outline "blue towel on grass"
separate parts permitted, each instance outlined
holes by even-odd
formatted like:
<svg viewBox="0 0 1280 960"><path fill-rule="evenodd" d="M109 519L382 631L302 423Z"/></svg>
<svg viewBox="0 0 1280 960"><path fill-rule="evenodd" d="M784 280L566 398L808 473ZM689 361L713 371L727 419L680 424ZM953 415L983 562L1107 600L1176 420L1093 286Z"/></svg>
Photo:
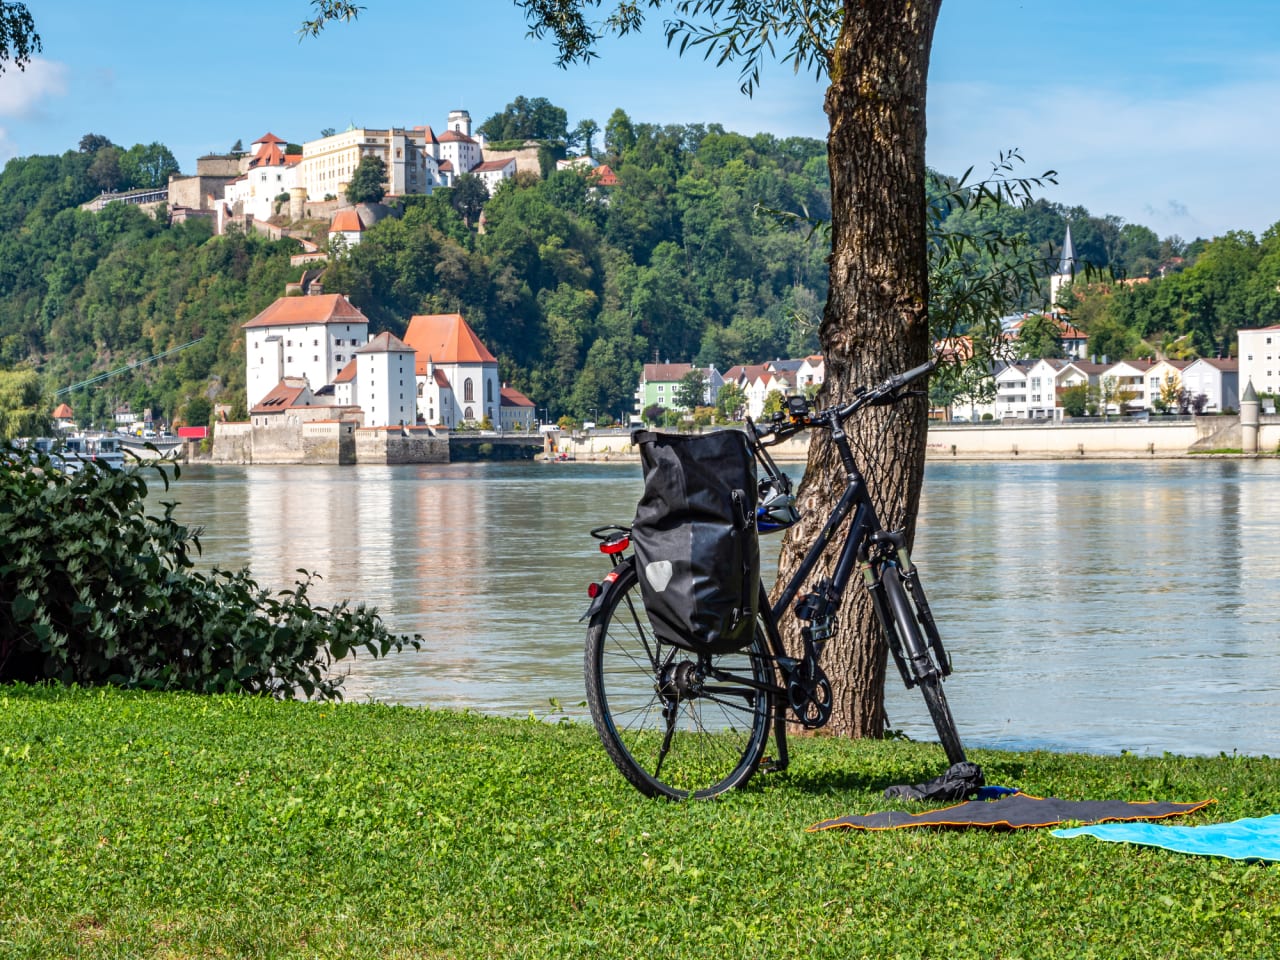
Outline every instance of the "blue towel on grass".
<svg viewBox="0 0 1280 960"><path fill-rule="evenodd" d="M1185 853L1245 860L1280 861L1280 814L1201 826L1171 826L1137 822L1127 823L1105 823L1051 831L1053 836L1065 838L1089 835L1105 841L1124 842L1153 846Z"/></svg>

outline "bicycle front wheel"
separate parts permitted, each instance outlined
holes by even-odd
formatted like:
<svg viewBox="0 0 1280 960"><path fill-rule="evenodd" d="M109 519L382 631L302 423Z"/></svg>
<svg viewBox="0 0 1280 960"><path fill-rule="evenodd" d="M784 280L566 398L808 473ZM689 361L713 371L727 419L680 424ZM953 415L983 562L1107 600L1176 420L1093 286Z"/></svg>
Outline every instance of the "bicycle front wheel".
<svg viewBox="0 0 1280 960"><path fill-rule="evenodd" d="M909 599L898 569L895 565L887 565L882 569L881 580L893 622L885 626L896 630L901 649L912 668L949 763L953 765L965 761L966 757L942 685L942 674L936 669L924 674L914 663L911 652L919 650L926 659L928 648L915 613L915 608Z"/></svg>
<svg viewBox="0 0 1280 960"><path fill-rule="evenodd" d="M593 616L588 630L585 655L586 690L593 722L608 754L624 777L646 796L680 799L710 797L745 783L758 768L767 743L773 701L768 686L774 680L763 626L758 625L752 645L740 652L704 657L658 639L651 630L634 567L625 565L600 611Z"/></svg>

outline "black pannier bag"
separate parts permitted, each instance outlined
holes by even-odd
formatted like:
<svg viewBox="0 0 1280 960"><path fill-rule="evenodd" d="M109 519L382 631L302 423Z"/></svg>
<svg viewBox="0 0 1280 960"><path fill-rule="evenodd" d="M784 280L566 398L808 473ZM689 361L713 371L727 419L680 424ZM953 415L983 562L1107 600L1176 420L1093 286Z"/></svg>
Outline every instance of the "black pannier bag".
<svg viewBox="0 0 1280 960"><path fill-rule="evenodd" d="M756 622L760 560L755 518L757 498L755 460L745 434L734 429L691 436L635 431L631 439L639 447L645 484L631 533L643 599L654 632L660 639L697 652L724 653L742 649L751 644Z"/></svg>

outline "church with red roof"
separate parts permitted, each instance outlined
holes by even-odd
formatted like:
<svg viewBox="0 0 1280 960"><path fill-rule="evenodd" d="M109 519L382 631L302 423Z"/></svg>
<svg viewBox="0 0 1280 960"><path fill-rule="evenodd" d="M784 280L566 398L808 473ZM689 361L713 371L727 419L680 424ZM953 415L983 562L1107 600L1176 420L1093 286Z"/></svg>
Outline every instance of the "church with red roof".
<svg viewBox="0 0 1280 960"><path fill-rule="evenodd" d="M416 374L418 385L418 414L429 424L455 428L464 424L479 424L486 420L494 427L500 424L501 395L497 361L461 314L413 315L403 338L404 342L416 351Z"/></svg>

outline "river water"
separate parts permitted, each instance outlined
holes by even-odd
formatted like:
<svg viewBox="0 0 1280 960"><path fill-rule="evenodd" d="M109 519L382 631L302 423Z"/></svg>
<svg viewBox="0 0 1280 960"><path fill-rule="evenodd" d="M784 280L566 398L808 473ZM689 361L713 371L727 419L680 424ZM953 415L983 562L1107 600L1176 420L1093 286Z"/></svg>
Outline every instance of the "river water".
<svg viewBox="0 0 1280 960"><path fill-rule="evenodd" d="M1169 460L1165 461L931 463L927 469L915 557L956 667L946 690L967 745L1151 754L1280 753L1280 461ZM315 600L359 599L377 607L394 631L423 634L423 651L351 662L346 697L517 714L586 716L581 666L586 585L608 568L587 532L593 525L629 521L641 488L638 464L523 463L378 467L186 467L168 492L154 490L150 498L176 500L179 520L204 527L202 566L248 567L262 585L289 587L299 567L322 574ZM891 665L886 703L892 726L914 737L933 738L919 694L905 691Z"/></svg>

